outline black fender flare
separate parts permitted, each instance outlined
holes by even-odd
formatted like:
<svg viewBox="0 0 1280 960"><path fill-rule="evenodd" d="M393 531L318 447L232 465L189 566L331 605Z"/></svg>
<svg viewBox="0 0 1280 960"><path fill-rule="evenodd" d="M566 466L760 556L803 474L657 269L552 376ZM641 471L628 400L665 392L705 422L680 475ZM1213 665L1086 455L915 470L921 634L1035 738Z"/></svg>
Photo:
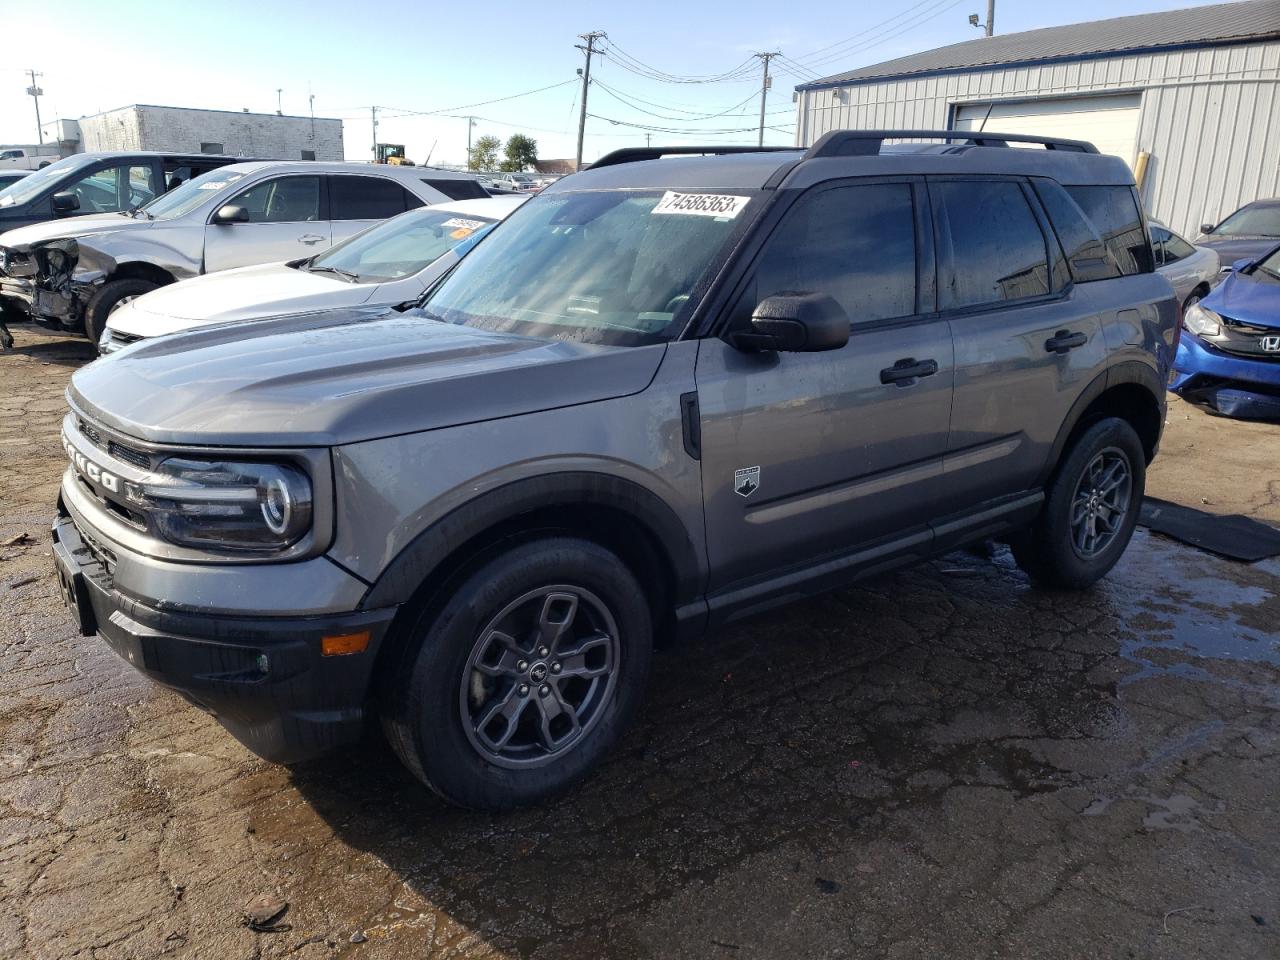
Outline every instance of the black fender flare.
<svg viewBox="0 0 1280 960"><path fill-rule="evenodd" d="M1081 392L1073 404L1059 429L1049 457L1041 474L1037 479L1037 485L1042 486L1046 483L1060 460L1067 443L1089 406L1109 389L1125 384L1136 384L1146 388L1151 393L1159 411L1163 412L1166 405L1165 390L1156 371L1152 367L1138 361L1130 360L1117 363L1097 375Z"/></svg>
<svg viewBox="0 0 1280 960"><path fill-rule="evenodd" d="M392 560L372 584L361 603L361 609L372 609L405 603L463 545L496 526L537 510L552 507L602 506L623 512L650 532L670 563L675 595L671 598L677 606L697 598L702 583L701 564L688 532L673 509L659 496L635 482L608 474L570 471L514 481L485 493L451 511L424 529Z"/></svg>

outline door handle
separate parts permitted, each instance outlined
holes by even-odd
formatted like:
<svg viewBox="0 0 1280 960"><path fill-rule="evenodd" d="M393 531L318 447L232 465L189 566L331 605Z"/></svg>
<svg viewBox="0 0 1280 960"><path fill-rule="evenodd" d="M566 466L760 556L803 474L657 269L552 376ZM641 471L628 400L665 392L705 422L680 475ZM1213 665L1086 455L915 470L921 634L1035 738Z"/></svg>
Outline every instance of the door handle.
<svg viewBox="0 0 1280 960"><path fill-rule="evenodd" d="M1052 338L1045 340L1045 349L1050 353L1065 354L1071 349L1085 345L1088 339L1087 335L1081 331L1073 333L1067 330L1058 330Z"/></svg>
<svg viewBox="0 0 1280 960"><path fill-rule="evenodd" d="M918 379L936 374L938 370L938 363L932 359L918 361L913 358L905 358L897 361L893 366L880 370L880 380L882 384L896 383L900 386L909 386Z"/></svg>
<svg viewBox="0 0 1280 960"><path fill-rule="evenodd" d="M325 239L323 236L314 234L308 234L298 237L299 242L310 245L320 242Z"/></svg>

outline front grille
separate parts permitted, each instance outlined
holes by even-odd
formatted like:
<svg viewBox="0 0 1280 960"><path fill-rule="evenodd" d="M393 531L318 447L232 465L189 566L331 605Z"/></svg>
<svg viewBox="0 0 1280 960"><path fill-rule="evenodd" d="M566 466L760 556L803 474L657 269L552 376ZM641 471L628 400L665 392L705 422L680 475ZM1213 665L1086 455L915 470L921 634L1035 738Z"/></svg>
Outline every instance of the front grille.
<svg viewBox="0 0 1280 960"><path fill-rule="evenodd" d="M1280 352L1264 349L1263 344L1264 338L1280 335L1280 329L1247 323L1221 314L1223 326L1223 336L1213 341L1214 345L1223 351L1233 355L1264 362L1280 362Z"/></svg>
<svg viewBox="0 0 1280 960"><path fill-rule="evenodd" d="M144 338L139 335L130 334L108 329L108 336L102 347L103 353L110 353L123 348L137 342Z"/></svg>
<svg viewBox="0 0 1280 960"><path fill-rule="evenodd" d="M106 452L113 457L144 469L151 467L151 458L144 450L104 437L101 431L82 417L77 417L77 427L80 433L96 447Z"/></svg>

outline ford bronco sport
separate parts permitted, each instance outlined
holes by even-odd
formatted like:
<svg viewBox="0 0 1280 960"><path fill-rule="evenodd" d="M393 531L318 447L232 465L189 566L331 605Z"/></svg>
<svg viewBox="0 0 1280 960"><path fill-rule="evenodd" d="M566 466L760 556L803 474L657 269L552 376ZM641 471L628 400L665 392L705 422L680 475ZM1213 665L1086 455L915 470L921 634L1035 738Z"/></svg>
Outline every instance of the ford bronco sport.
<svg viewBox="0 0 1280 960"><path fill-rule="evenodd" d="M1159 439L1179 316L1169 282L1153 272L1152 247L1128 167L1085 143L991 134L830 132L809 149L639 149L616 152L529 200L414 306L373 316L303 315L251 325L207 328L135 344L76 372L70 387L55 558L66 600L85 634L97 633L140 671L184 693L259 755L288 763L353 740L375 716L408 769L450 801L484 809L534 802L564 788L596 764L627 725L645 686L654 639L684 635L984 538L1004 538L1035 581L1083 589L1108 572L1128 544Z"/></svg>

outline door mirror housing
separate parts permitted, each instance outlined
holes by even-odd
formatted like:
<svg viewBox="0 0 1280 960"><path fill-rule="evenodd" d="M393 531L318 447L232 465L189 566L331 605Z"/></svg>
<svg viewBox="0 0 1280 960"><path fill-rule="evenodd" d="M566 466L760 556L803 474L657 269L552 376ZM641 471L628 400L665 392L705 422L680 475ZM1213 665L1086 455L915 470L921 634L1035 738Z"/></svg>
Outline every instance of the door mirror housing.
<svg viewBox="0 0 1280 960"><path fill-rule="evenodd" d="M829 295L820 293L783 293L766 298L754 309L748 329L730 335L730 342L735 348L748 352L776 351L791 352L814 352L839 349L849 340L849 318L838 302Z"/></svg>
<svg viewBox="0 0 1280 960"><path fill-rule="evenodd" d="M237 205L226 205L217 210L213 218L213 223L222 225L249 222L250 218L248 210L244 207Z"/></svg>
<svg viewBox="0 0 1280 960"><path fill-rule="evenodd" d="M1205 223L1200 225L1200 230L1203 235L1207 235L1212 234L1215 227L1215 225L1211 223Z"/></svg>
<svg viewBox="0 0 1280 960"><path fill-rule="evenodd" d="M53 195L51 199L52 210L56 213L69 213L74 212L80 209L80 201L78 196L71 192L60 192Z"/></svg>
<svg viewBox="0 0 1280 960"><path fill-rule="evenodd" d="M1233 262L1231 268L1232 272L1239 273L1244 273L1253 265L1254 261L1249 258L1242 258Z"/></svg>

